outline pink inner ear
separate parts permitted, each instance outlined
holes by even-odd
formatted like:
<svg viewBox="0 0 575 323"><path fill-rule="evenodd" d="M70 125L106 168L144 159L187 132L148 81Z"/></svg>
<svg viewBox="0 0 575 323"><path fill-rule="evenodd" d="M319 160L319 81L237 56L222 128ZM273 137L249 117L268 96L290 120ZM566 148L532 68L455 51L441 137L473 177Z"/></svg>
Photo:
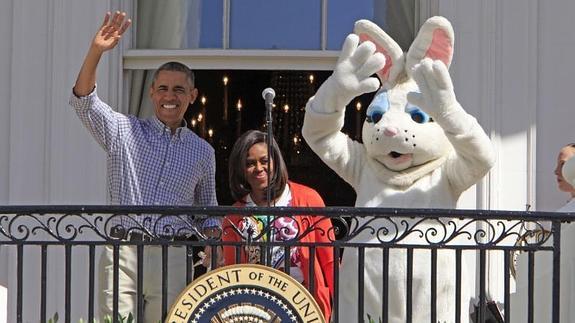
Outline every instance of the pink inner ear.
<svg viewBox="0 0 575 323"><path fill-rule="evenodd" d="M371 38L368 34L362 33L360 35L359 33L360 42L363 42L367 40L371 41L376 47L376 51L381 53L385 56L386 60L385 65L381 70L376 73L380 79L381 82L386 82L389 78L389 72L392 66L392 60L387 50L384 48L378 45L378 43Z"/></svg>
<svg viewBox="0 0 575 323"><path fill-rule="evenodd" d="M444 30L440 29L436 29L433 33L432 41L426 53L425 57L428 57L434 60L440 60L447 66L449 66L453 51L451 41L447 34Z"/></svg>

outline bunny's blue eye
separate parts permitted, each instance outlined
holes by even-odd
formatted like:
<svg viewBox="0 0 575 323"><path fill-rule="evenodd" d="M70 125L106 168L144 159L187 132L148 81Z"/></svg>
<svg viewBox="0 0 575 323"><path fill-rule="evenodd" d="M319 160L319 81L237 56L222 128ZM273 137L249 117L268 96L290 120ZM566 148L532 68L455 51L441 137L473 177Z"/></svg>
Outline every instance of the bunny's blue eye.
<svg viewBox="0 0 575 323"><path fill-rule="evenodd" d="M429 116L429 115L416 106L408 105L407 109L406 107L406 112L410 115L411 119L416 122L421 124L433 121Z"/></svg>
<svg viewBox="0 0 575 323"><path fill-rule="evenodd" d="M373 100L370 104L366 112L366 121L369 123L378 123L386 112L389 110L389 102L388 98L387 91L383 91L375 95Z"/></svg>

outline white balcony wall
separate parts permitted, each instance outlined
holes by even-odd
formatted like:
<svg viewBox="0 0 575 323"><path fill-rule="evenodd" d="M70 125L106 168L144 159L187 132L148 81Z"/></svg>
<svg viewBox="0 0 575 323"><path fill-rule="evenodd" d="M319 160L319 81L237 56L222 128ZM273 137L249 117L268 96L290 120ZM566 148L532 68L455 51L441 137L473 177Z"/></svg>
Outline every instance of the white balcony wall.
<svg viewBox="0 0 575 323"><path fill-rule="evenodd" d="M496 146L498 159L486 185L488 206L492 209L523 210L529 203L532 210L552 211L563 205L569 196L557 191L554 170L558 151L563 145L575 141L575 133L572 126L575 113L569 89L572 71L568 53L575 48L575 36L570 22L575 3L566 0L549 2L534 0L487 1L460 0L431 0L431 10L450 19L454 26L456 37L456 46L454 64L451 70L459 100L467 110L475 115L491 136Z"/></svg>
<svg viewBox="0 0 575 323"><path fill-rule="evenodd" d="M63 0L11 0L0 2L0 103L2 114L0 121L0 205L106 204L105 154L83 127L67 102L78 71L93 34L101 23L104 12L120 5L119 1ZM63 248L49 248L50 252L48 263L48 317L59 311L61 319L64 312L64 265ZM16 252L14 247L0 246L0 285L7 287L9 308L7 322L16 322L15 312L16 280ZM118 98L119 69L118 65L120 53L116 51L102 60L98 75L100 95L114 102ZM86 316L87 307L79 304L87 304L87 287L85 278L87 274L87 258L83 252L74 252L73 266L80 269L72 275L72 283L82 285L74 295L74 300L79 306L72 309L73 321ZM26 248L25 257L24 286L40 285L39 248ZM39 310L26 310L23 322L39 322ZM39 304L39 296L24 292L24 304Z"/></svg>

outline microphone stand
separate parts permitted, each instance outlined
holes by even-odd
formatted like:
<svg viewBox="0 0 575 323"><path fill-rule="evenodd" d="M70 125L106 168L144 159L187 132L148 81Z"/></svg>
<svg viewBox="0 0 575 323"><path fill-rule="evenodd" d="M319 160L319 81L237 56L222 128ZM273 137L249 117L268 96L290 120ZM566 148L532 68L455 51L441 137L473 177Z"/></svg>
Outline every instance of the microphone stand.
<svg viewBox="0 0 575 323"><path fill-rule="evenodd" d="M271 155L273 140L272 110L273 108L273 99L276 93L270 88L266 88L262 94L265 100L266 114L266 120L267 136L266 140L267 150L267 166L266 171L267 181L266 194L267 208L271 207L271 173L270 169L271 163ZM267 265L271 265L272 261L272 252L273 248L267 247L262 251L262 257ZM268 230L267 235L267 241L271 241L271 230ZM268 213L267 218L268 226L271 222L271 217Z"/></svg>
<svg viewBox="0 0 575 323"><path fill-rule="evenodd" d="M271 155L273 139L272 111L273 105L273 99L271 100L266 100L266 114L267 142L267 166L266 171L267 175L268 183L266 190L266 194L267 206L270 207L271 205L271 184L270 186L271 180L270 176L271 174L270 170L271 162Z"/></svg>

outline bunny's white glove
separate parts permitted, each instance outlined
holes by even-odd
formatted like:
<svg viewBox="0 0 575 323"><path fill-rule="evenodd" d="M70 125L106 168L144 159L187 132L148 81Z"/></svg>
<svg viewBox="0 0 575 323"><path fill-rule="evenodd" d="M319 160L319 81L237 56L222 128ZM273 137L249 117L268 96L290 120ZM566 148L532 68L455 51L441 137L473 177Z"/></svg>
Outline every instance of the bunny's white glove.
<svg viewBox="0 0 575 323"><path fill-rule="evenodd" d="M469 119L466 113L457 101L454 91L453 84L447 68L443 62L438 60L434 61L427 58L413 68L413 77L419 87L420 93L412 92L408 93L407 99L410 103L419 107L429 114L446 132L455 134L464 132L469 125Z"/></svg>
<svg viewBox="0 0 575 323"><path fill-rule="evenodd" d="M371 75L383 68L385 64L385 55L375 52L376 49L374 44L368 41L364 42L359 45L359 37L354 34L349 34L344 43L333 73L322 85L318 90L313 100L313 104L312 108L315 112L322 113L331 113L344 110L346 105L354 98L359 95L377 90L380 86L379 80Z"/></svg>

